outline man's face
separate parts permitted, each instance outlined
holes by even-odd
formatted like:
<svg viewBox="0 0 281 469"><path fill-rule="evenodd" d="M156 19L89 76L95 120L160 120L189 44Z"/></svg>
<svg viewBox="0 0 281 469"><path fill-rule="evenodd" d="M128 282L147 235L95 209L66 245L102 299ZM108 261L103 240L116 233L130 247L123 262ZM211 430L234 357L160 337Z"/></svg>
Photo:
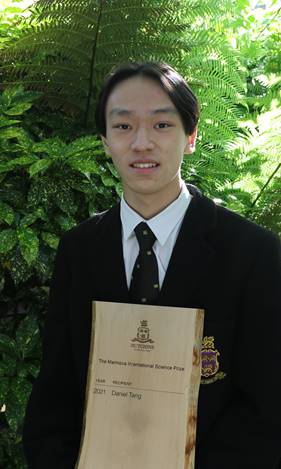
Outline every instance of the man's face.
<svg viewBox="0 0 281 469"><path fill-rule="evenodd" d="M143 197L156 196L158 200L164 199L168 204L177 197L180 191L181 180L180 175L180 167L184 153L191 153L190 143L193 146L197 132L190 136L186 135L178 112L169 97L158 84L149 78L135 77L123 81L115 87L109 96L106 108L106 136L103 140L107 152L112 158L113 162L119 173L123 184L125 200L130 204L139 196Z"/></svg>

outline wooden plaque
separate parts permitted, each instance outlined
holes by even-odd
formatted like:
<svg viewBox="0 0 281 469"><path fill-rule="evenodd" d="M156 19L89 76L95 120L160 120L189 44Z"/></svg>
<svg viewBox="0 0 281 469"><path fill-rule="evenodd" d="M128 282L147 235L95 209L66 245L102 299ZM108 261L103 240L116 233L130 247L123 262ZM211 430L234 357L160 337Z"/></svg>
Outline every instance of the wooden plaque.
<svg viewBox="0 0 281 469"><path fill-rule="evenodd" d="M76 469L194 469L198 393L200 381L200 356L204 314L202 310L157 306L124 304L120 303L94 302L93 307L93 324L83 433L81 447Z"/></svg>

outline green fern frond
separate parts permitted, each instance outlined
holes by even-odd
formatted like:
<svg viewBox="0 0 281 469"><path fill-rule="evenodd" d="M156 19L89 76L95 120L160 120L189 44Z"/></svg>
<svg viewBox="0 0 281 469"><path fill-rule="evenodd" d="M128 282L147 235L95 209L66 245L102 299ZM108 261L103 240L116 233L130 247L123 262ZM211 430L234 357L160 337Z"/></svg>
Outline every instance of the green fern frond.
<svg viewBox="0 0 281 469"><path fill-rule="evenodd" d="M202 147L198 145L197 158L205 162L213 160L215 154L223 155L237 134L239 114L238 105L243 99L245 88L238 55L231 48L222 34L217 34L214 28L219 27L221 19L232 6L231 0L184 0L106 0L38 0L34 5L29 28L21 37L2 52L2 83L13 82L20 82L32 89L38 89L44 92L44 100L54 107L62 108L79 122L92 128L94 111L97 94L105 75L117 64L133 60L158 60L168 62L182 73L198 95L202 107L201 128Z"/></svg>

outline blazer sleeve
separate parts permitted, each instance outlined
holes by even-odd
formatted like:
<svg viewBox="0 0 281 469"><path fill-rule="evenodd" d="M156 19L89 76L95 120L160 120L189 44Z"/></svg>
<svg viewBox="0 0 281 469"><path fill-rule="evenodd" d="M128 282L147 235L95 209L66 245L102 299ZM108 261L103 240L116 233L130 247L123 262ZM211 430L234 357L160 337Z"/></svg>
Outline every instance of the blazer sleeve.
<svg viewBox="0 0 281 469"><path fill-rule="evenodd" d="M237 314L238 318L235 337L235 346L233 352L233 385L236 397L230 406L223 411L214 425L206 443L198 449L196 457L196 468L204 469L281 469L281 382L280 371L281 349L281 258L280 241L272 234L265 232L264 240L258 243L253 241L254 249L252 265Z"/></svg>
<svg viewBox="0 0 281 469"><path fill-rule="evenodd" d="M35 382L27 407L23 431L23 443L29 469L69 469L74 468L79 446L82 414L77 405L79 401L78 394L74 380L72 354L70 345L68 312L69 293L71 285L71 273L65 243L62 239L59 245L55 262L55 266L51 285L48 311L46 318L43 342L43 358L40 372Z"/></svg>

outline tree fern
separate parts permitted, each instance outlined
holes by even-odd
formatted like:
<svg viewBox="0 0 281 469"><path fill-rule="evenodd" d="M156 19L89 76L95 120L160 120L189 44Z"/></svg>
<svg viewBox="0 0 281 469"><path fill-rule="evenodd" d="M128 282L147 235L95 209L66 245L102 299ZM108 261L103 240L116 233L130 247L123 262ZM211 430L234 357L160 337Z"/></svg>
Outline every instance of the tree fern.
<svg viewBox="0 0 281 469"><path fill-rule="evenodd" d="M192 62L192 51L203 52L197 56L200 61L195 65L197 69L202 67L207 51L213 47L210 43L210 36L205 26L200 35L193 25L205 18L215 18L218 14L218 2L210 1L158 1L152 0L140 1L136 0L124 1L87 0L79 1L39 0L35 4L29 30L17 41L5 51L3 58L6 62L1 71L7 76L16 77L31 86L39 87L53 96L62 95L64 101L85 113L87 104L91 106L104 75L116 64L124 61L148 59L168 60L183 68L188 60L189 55ZM211 63L205 67L210 69L209 77L221 74L222 78L221 84L217 86L222 91L229 88L226 72L223 77L220 71L223 66L218 59L215 65ZM225 41L212 38L213 46L222 54ZM236 76L235 82L241 89L241 84ZM9 65L13 58L13 66ZM94 98L89 100L89 94ZM227 57L230 61L231 54Z"/></svg>
<svg viewBox="0 0 281 469"><path fill-rule="evenodd" d="M106 73L119 63L134 60L157 60L169 62L185 76L199 97L202 110L200 125L200 138L196 156L199 167L206 169L206 165L210 164L210 173L215 173L219 184L220 176L224 181L232 167L225 153L231 143L236 140L240 115L238 104L244 99L244 79L237 54L229 45L220 29L221 20L231 8L232 1L198 0L78 0L38 0L35 4L29 27L24 34L2 53L4 64L1 69L4 82L20 82L31 88L44 92L44 101L54 108L61 109L86 128L93 130L93 119L96 96ZM190 178L189 159L183 166L186 178Z"/></svg>

